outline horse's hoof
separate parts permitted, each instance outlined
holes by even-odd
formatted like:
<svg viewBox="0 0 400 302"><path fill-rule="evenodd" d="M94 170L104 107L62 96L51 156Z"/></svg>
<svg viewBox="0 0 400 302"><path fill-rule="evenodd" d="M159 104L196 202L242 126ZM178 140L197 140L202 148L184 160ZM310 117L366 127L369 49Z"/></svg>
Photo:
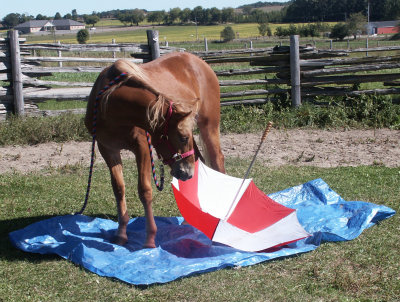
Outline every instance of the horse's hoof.
<svg viewBox="0 0 400 302"><path fill-rule="evenodd" d="M155 244L153 243L147 243L143 245L143 249L150 248L156 248Z"/></svg>
<svg viewBox="0 0 400 302"><path fill-rule="evenodd" d="M113 240L113 243L119 245L121 245L122 246L126 244L128 240L127 237L121 236L115 236Z"/></svg>

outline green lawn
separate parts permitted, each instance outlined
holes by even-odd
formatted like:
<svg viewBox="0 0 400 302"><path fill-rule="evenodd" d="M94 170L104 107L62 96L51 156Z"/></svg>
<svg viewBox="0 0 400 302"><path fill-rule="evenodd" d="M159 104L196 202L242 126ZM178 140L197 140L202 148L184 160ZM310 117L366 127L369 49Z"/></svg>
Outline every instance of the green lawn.
<svg viewBox="0 0 400 302"><path fill-rule="evenodd" d="M249 267L237 269L227 269L181 279L167 284L144 287L132 286L110 278L101 277L56 256L29 254L18 250L11 246L6 234L36 221L53 216L71 213L80 208L85 193L87 168L77 165L41 171L24 175L13 173L0 175L0 233L0 301L197 301L399 301L400 289L398 250L400 220L398 214L366 231L354 241L322 244L316 251L288 258L263 263ZM400 208L400 172L398 168L387 168L378 166L335 168L296 167L290 166L272 168L258 161L251 173L257 185L267 194L320 177L324 179L334 190L347 200L361 200L389 206L398 212ZM116 211L108 173L105 166L96 166L91 197L86 214L115 219ZM131 216L143 216L143 209L136 195L136 169L133 162L125 162L128 206ZM180 215L168 184L162 193L155 193L154 204L155 215L166 216ZM242 177L250 162L228 157L226 166L228 174Z"/></svg>

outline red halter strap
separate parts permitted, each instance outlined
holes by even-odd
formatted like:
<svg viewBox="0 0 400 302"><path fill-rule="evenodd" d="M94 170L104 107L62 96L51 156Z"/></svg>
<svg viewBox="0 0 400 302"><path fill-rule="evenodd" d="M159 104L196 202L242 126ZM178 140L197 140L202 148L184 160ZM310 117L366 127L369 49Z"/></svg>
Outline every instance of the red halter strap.
<svg viewBox="0 0 400 302"><path fill-rule="evenodd" d="M165 121L164 126L163 133L160 138L158 142L154 144L154 148L155 147L161 144L161 142L165 142L170 151L171 151L173 155L170 159L164 160L166 159L163 159L163 163L167 165L171 165L176 162L181 160L194 154L194 149L191 150L182 154L178 153L173 146L170 141L168 135L169 122L172 116L173 110L172 106L173 102L170 102L170 103Z"/></svg>

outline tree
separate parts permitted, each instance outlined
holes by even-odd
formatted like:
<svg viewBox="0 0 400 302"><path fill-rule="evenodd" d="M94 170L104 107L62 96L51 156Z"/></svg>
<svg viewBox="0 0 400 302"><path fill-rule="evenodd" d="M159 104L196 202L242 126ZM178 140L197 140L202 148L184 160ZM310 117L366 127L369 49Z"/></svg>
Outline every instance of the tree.
<svg viewBox="0 0 400 302"><path fill-rule="evenodd" d="M46 16L39 14L35 17L35 20L47 20L48 18Z"/></svg>
<svg viewBox="0 0 400 302"><path fill-rule="evenodd" d="M62 19L72 19L72 15L69 13L68 13L62 17L64 18Z"/></svg>
<svg viewBox="0 0 400 302"><path fill-rule="evenodd" d="M231 26L227 26L221 31L220 35L224 42L232 41L235 37L235 34Z"/></svg>
<svg viewBox="0 0 400 302"><path fill-rule="evenodd" d="M71 13L72 17L72 20L77 21L78 17L77 10L75 9L73 9Z"/></svg>
<svg viewBox="0 0 400 302"><path fill-rule="evenodd" d="M252 19L254 19L254 21L261 24L262 23L266 23L268 21L267 16L261 9L256 9L252 11L251 14Z"/></svg>
<svg viewBox="0 0 400 302"><path fill-rule="evenodd" d="M225 23L229 22L233 22L234 20L235 13L233 8L223 8L221 12L221 21Z"/></svg>
<svg viewBox="0 0 400 302"><path fill-rule="evenodd" d="M263 23L259 24L258 28L260 35L264 37L266 35L267 31L267 27L268 27L266 23Z"/></svg>
<svg viewBox="0 0 400 302"><path fill-rule="evenodd" d="M62 19L62 17L60 13L58 12L57 12L54 17L54 20L58 20Z"/></svg>
<svg viewBox="0 0 400 302"><path fill-rule="evenodd" d="M76 37L79 44L85 44L89 39L89 33L87 29L83 29L79 30Z"/></svg>
<svg viewBox="0 0 400 302"><path fill-rule="evenodd" d="M275 35L281 38L282 37L287 36L289 35L288 30L282 27L283 26L279 26L276 28Z"/></svg>
<svg viewBox="0 0 400 302"><path fill-rule="evenodd" d="M147 16L147 18L148 22L161 24L162 20L163 21L166 14L167 13L163 10L164 11L158 11L150 12Z"/></svg>
<svg viewBox="0 0 400 302"><path fill-rule="evenodd" d="M12 28L19 24L19 21L20 15L15 13L11 13L7 15L2 19L2 24L7 28Z"/></svg>
<svg viewBox="0 0 400 302"><path fill-rule="evenodd" d="M221 21L221 15L222 15L220 10L218 8L214 7L210 9L211 21L213 23L220 23Z"/></svg>
<svg viewBox="0 0 400 302"><path fill-rule="evenodd" d="M400 16L400 2L397 0L386 0L384 5L385 17L390 20L395 20L399 18Z"/></svg>
<svg viewBox="0 0 400 302"><path fill-rule="evenodd" d="M197 23L197 22L201 23L202 14L203 10L202 6L198 6L194 8L191 13L191 20Z"/></svg>
<svg viewBox="0 0 400 302"><path fill-rule="evenodd" d="M93 15L84 15L83 18L85 23L89 25L92 25L93 28L98 21L99 23L100 18L96 15L92 14Z"/></svg>
<svg viewBox="0 0 400 302"><path fill-rule="evenodd" d="M354 39L356 39L358 34L362 33L363 30L365 30L365 27L364 27L367 21L365 16L360 12L360 13L351 14L349 20L347 21L347 25L350 35L351 33L354 37Z"/></svg>
<svg viewBox="0 0 400 302"><path fill-rule="evenodd" d="M290 24L288 29L288 33L289 37L291 35L295 35L299 34L299 30L298 29L294 24Z"/></svg>
<svg viewBox="0 0 400 302"><path fill-rule="evenodd" d="M180 16L179 17L182 23L188 23L190 21L191 15L191 10L188 8L186 8L180 12Z"/></svg>
<svg viewBox="0 0 400 302"><path fill-rule="evenodd" d="M332 28L331 32L330 37L336 39L342 40L347 36L349 35L349 31L348 27L346 23L338 23Z"/></svg>
<svg viewBox="0 0 400 302"><path fill-rule="evenodd" d="M177 7L169 10L167 21L168 20L167 24L173 24L178 18L179 20L180 12L181 14L181 9Z"/></svg>
<svg viewBox="0 0 400 302"><path fill-rule="evenodd" d="M132 26L133 26L133 24L139 25L139 23L143 21L145 17L143 11L138 9L133 9L135 10L130 10L123 13L118 14L117 19L126 25L129 24Z"/></svg>
<svg viewBox="0 0 400 302"><path fill-rule="evenodd" d="M29 15L21 14L23 15L20 15L19 19L19 23L22 23L35 19L33 16Z"/></svg>

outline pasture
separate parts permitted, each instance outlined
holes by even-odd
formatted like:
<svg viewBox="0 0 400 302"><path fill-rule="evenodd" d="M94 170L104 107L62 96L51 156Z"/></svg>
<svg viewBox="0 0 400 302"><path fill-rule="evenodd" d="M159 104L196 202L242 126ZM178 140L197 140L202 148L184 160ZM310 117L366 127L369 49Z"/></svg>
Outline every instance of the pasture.
<svg viewBox="0 0 400 302"><path fill-rule="evenodd" d="M200 26L190 25L177 25L169 26L146 24L141 24L141 26L124 26L117 20L112 20L102 19L96 26L96 30L91 30L88 43L110 43L114 38L117 43L147 43L146 34L146 30L151 29L159 30L160 45L165 45L166 41L172 46L183 47L190 51L198 51L204 50L204 37L209 40L208 46L210 50L223 49L231 49L242 48L246 45L250 47L249 41L252 40L254 48L268 47L272 47L281 43L288 45L288 39L280 39L276 37L264 37L260 36L257 23L229 24ZM62 43L77 43L76 36L76 32L56 32L55 35L45 34L34 34L22 35L27 39L27 43L50 43L59 41ZM348 47L352 49L366 47L366 42L365 38L360 38L356 40L350 39L349 42L345 41L333 41L332 47L335 49L345 49ZM302 46L308 43L315 45L318 48L330 48L330 39L321 37L312 38L310 37L300 38ZM369 47L398 45L397 41L390 41L387 36L381 36L377 37L370 37L369 42ZM212 43L221 41L220 34L225 26L231 26L238 37L236 40L226 43ZM277 27L287 28L290 24L281 24L269 23L272 33L275 33ZM332 26L336 23L328 22L327 26ZM305 24L299 23L295 26L300 26Z"/></svg>
<svg viewBox="0 0 400 302"><path fill-rule="evenodd" d="M400 288L398 250L400 220L398 214L366 231L353 241L323 244L315 251L293 257L276 260L245 268L227 269L181 279L167 284L144 287L135 287L113 279L100 277L56 256L28 254L15 249L8 240L8 232L22 228L31 223L57 215L69 214L79 209L84 197L88 170L85 163L68 164L55 168L58 164L49 162L48 168L24 174L15 171L0 174L0 301L111 301L238 301L396 301L400 299ZM331 100L336 106L317 107L308 104L296 109L288 108L287 100L256 106L235 106L222 108L222 133L243 133L261 131L268 120L273 120L278 128L282 129L299 127L348 129L353 127L362 128L385 128L400 129L400 108L385 97L374 96L370 98L359 98L350 107L347 100ZM346 200L358 200L387 205L398 212L400 208L400 168L388 168L377 162L369 166L324 168L289 165L274 167L258 160L251 173L257 186L266 193L275 192L317 178L322 178L339 194ZM0 145L21 144L37 144L50 141L89 140L80 116L67 115L54 118L40 118L12 119L0 125ZM109 181L108 169L102 164L96 164L92 190L86 215L116 219L114 198ZM137 173L134 162L128 159L125 163L128 207L131 217L144 216L135 188ZM155 192L154 205L155 216L180 216L170 186L166 185L166 189L162 193ZM227 173L242 178L251 160L227 157L226 163ZM54 75L60 81L94 81L96 74L75 73ZM84 102L50 102L40 104L40 108L59 109L85 106ZM137 31L121 31L116 41L143 42L132 40ZM101 38L100 31L91 36L109 42L116 33L106 32ZM182 37L193 35L194 27L184 29L176 27ZM168 37L173 33L163 33L160 28L160 37ZM143 40L146 35L143 30L139 35ZM166 174L166 184L170 181L170 176ZM71 42L75 43L75 36L70 36ZM186 45L197 45L194 40Z"/></svg>
<svg viewBox="0 0 400 302"><path fill-rule="evenodd" d="M195 43L202 41L206 38L211 41L214 40L219 41L221 31L227 26L231 26L235 33L238 39L258 39L263 40L259 33L257 23L231 24L209 25L183 25L174 25L170 26L158 25L144 24L140 26L127 26L115 25L114 22L120 22L115 19L112 24L108 21L101 20L96 26L96 30L90 30L90 43L107 43L114 39L119 43L128 42L140 43L147 42L146 37L146 30L151 29L159 30L160 43L167 42L184 42ZM57 41L61 41L61 43L77 43L76 38L76 33L72 32L70 33L60 32L59 35L56 31L55 35L30 34L22 36L27 38L27 43L45 43ZM273 34L277 27L287 28L290 24L276 24L269 24ZM265 40L274 42L274 38L265 38ZM335 23L328 23L329 26ZM302 26L300 22L297 26Z"/></svg>
<svg viewBox="0 0 400 302"><path fill-rule="evenodd" d="M118 301L321 301L396 301L400 296L399 264L398 260L399 214L364 232L355 241L323 244L315 251L289 258L281 259L244 268L227 269L181 279L167 284L144 287L135 287L113 279L100 277L56 256L40 255L25 253L12 247L7 237L8 233L34 222L51 216L69 214L80 208L86 184L87 168L80 164L66 166L56 169L50 167L44 170L23 175L18 173L8 173L0 175L0 193L2 201L0 215L0 255L0 294L2 301L107 301L111 299ZM376 166L326 168L288 166L273 168L262 162L257 162L251 173L257 185L265 192L270 193L320 177L346 200L361 200L386 205L399 212L400 196L399 169ZM116 219L115 206L107 169L102 165L96 165L92 194L85 215ZM137 175L133 162L127 161L126 166L128 206L132 217L143 216L141 204L137 200L134 183ZM162 193L155 193L154 207L155 215L164 216L175 216L179 214L169 185ZM249 161L229 157L226 165L228 174L240 177L248 167ZM171 181L168 175L166 181Z"/></svg>

